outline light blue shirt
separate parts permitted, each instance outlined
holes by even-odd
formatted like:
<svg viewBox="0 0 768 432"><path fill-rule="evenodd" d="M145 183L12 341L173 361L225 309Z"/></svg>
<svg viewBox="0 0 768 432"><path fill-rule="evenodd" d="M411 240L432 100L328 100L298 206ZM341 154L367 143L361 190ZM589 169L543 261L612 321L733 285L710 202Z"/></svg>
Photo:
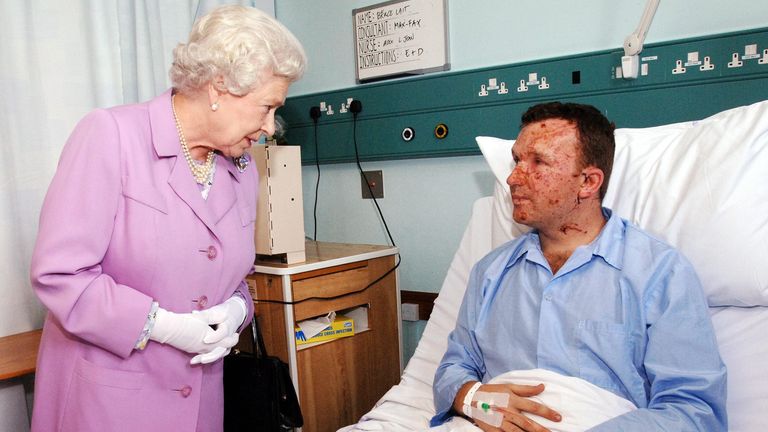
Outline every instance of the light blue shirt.
<svg viewBox="0 0 768 432"><path fill-rule="evenodd" d="M720 357L705 298L693 267L678 251L607 210L603 209L607 222L599 236L592 243L577 248L554 277L541 250L538 234L534 231L501 246L478 262L472 272L454 331L449 336L447 350L436 372L434 390L436 413L431 425L439 425L455 414L451 408L459 388L467 381L487 381L507 371L540 368L583 379L631 401L640 409L615 418L593 429L597 431L727 431L726 400L726 369Z"/></svg>

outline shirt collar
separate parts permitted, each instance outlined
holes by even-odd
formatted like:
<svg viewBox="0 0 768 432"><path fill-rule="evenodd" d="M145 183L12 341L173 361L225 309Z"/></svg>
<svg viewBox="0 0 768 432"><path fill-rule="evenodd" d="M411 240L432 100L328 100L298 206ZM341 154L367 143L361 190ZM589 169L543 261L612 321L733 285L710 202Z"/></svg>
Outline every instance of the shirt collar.
<svg viewBox="0 0 768 432"><path fill-rule="evenodd" d="M606 224L597 239L592 242L594 246L591 254L602 257L609 265L621 270L623 266L623 246L625 238L625 227L621 218L614 212L607 208L603 207L602 211L607 220Z"/></svg>
<svg viewBox="0 0 768 432"><path fill-rule="evenodd" d="M624 225L622 219L611 210L603 207L602 212L607 221L597 238L590 243L576 249L568 261L581 256L599 256L608 264L621 271L623 264L623 259ZM549 267L541 249L540 241L537 230L533 230L525 235L521 245L509 257L506 266L510 267L523 257L535 263ZM579 265L583 263L568 263L567 265L575 264Z"/></svg>
<svg viewBox="0 0 768 432"><path fill-rule="evenodd" d="M172 90L170 89L148 102L149 117L152 133L152 138L155 148L155 150L159 157L166 157L179 156L181 152L178 133L173 115L171 103Z"/></svg>

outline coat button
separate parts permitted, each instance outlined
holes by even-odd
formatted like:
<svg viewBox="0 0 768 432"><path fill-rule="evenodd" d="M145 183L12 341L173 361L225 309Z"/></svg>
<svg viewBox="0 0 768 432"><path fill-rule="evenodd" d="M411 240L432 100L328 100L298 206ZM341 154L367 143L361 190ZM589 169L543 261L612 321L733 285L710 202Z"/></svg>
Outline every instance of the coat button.
<svg viewBox="0 0 768 432"><path fill-rule="evenodd" d="M207 255L209 260L213 260L216 258L217 254L217 249L215 248L216 247L212 245L208 247L207 251Z"/></svg>
<svg viewBox="0 0 768 432"><path fill-rule="evenodd" d="M206 308L205 307L207 306L208 300L207 296L203 295L196 300L193 301L197 303L197 309L201 310Z"/></svg>
<svg viewBox="0 0 768 432"><path fill-rule="evenodd" d="M179 389L179 391L182 397L186 398L189 397L192 391L192 388L188 385L186 385Z"/></svg>

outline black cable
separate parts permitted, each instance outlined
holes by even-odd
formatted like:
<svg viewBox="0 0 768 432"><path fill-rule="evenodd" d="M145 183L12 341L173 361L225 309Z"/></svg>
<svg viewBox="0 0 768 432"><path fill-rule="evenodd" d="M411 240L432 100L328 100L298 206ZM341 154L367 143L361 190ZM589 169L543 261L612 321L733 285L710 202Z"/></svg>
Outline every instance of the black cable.
<svg viewBox="0 0 768 432"><path fill-rule="evenodd" d="M315 194L313 214L314 227L313 230L313 241L317 241L317 210L319 193L320 175L319 153L318 144L318 123L317 118L313 118L314 122L314 135L315 157L316 166L317 172L317 176L315 190Z"/></svg>
<svg viewBox="0 0 768 432"><path fill-rule="evenodd" d="M360 173L362 176L372 198L386 231L392 246L397 247L392 236L377 200L373 193L370 183L365 174L360 162L356 133L357 123L357 115L362 109L362 105L358 100L353 100L350 106L350 109L353 114L353 140L356 164ZM399 253L398 258L399 260Z"/></svg>
<svg viewBox="0 0 768 432"><path fill-rule="evenodd" d="M289 302L289 301L258 299L253 299L257 303L261 302L264 303L274 303L286 305L295 305L310 300L331 300L343 297L352 294L356 294L364 291L382 280L399 267L401 261L398 252L397 256L397 260L396 264L382 275L361 289L337 295L324 297L325 296L316 296L310 297L300 300Z"/></svg>
<svg viewBox="0 0 768 432"><path fill-rule="evenodd" d="M353 141L355 152L355 156L356 164L360 173L362 176L376 207L381 220L384 226L390 242L393 247L397 247L382 211L374 194L369 181L366 176L360 162L356 131L357 129L357 116L362 110L362 106L361 102L354 99L350 105L350 110L353 114ZM401 257L398 251L396 255L396 262L393 268L388 271L385 275L388 274L398 268L401 262Z"/></svg>

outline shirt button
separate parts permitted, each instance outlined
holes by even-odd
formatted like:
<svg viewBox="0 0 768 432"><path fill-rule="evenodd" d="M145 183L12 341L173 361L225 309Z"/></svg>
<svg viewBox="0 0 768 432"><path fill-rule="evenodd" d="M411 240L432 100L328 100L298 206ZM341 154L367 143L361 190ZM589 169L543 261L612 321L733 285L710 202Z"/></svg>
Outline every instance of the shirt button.
<svg viewBox="0 0 768 432"><path fill-rule="evenodd" d="M545 298L546 301L552 301L553 297L550 295L546 295Z"/></svg>
<svg viewBox="0 0 768 432"><path fill-rule="evenodd" d="M196 300L195 301L197 304L197 309L203 310L201 309L203 309L207 306L208 300L207 296L203 295Z"/></svg>
<svg viewBox="0 0 768 432"><path fill-rule="evenodd" d="M213 260L216 258L217 254L217 249L215 248L216 247L212 245L208 247L207 251L207 255L209 260Z"/></svg>
<svg viewBox="0 0 768 432"><path fill-rule="evenodd" d="M192 391L192 389L189 385L185 385L179 390L182 397L186 398L189 397Z"/></svg>

